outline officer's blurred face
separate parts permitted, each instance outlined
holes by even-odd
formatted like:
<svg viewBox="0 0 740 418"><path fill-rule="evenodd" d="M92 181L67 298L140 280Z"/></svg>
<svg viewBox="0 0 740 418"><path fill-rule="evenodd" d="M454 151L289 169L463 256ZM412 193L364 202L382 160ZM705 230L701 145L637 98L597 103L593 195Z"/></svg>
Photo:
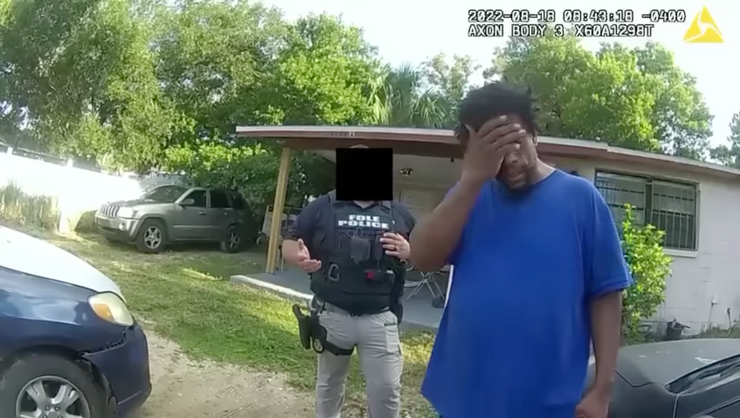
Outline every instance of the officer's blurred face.
<svg viewBox="0 0 740 418"><path fill-rule="evenodd" d="M520 144L518 151L513 152L506 156L496 180L502 183L509 189L513 191L523 190L527 188L536 181L536 176L538 165L538 158L536 148L536 136L533 132L528 132L526 137ZM508 115L508 119L511 123L520 125L526 129L526 125L518 115Z"/></svg>

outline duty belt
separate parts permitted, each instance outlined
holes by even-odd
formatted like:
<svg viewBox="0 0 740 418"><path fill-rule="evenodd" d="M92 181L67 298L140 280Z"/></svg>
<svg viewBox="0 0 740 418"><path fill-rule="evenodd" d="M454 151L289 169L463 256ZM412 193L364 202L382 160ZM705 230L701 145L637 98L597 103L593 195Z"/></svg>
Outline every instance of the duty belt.
<svg viewBox="0 0 740 418"><path fill-rule="evenodd" d="M384 308L377 312L373 312L372 314L355 314L348 311L337 306L324 301L317 297L314 297L310 303L311 311L315 311L317 314L325 311L330 312L337 313L354 317L379 314L389 311L391 309L388 307Z"/></svg>

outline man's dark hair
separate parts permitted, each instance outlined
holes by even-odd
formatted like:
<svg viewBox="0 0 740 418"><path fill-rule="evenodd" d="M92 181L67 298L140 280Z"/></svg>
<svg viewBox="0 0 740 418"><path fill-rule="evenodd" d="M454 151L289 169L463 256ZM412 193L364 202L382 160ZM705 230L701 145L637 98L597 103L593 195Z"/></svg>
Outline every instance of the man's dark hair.
<svg viewBox="0 0 740 418"><path fill-rule="evenodd" d="M463 142L467 141L468 135L466 125L477 131L484 124L496 116L507 115L516 115L520 117L526 129L532 134L536 134L535 116L538 109L532 94L531 88L519 86L503 81L498 81L470 91L460 104L458 111L458 124L455 129L455 135Z"/></svg>

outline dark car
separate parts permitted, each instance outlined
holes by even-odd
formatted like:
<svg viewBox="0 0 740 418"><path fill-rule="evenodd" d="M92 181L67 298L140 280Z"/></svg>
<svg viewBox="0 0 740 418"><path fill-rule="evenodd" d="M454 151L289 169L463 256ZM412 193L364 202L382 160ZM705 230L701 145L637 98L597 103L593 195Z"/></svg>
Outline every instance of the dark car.
<svg viewBox="0 0 740 418"><path fill-rule="evenodd" d="M68 418L89 418L128 417L139 410L151 392L147 339L142 329L129 312L123 294L113 281L84 261L48 243L10 229L0 226L0 345L0 418Z"/></svg>
<svg viewBox="0 0 740 418"><path fill-rule="evenodd" d="M622 347L617 362L617 375L614 383L609 418L697 418L701 417L724 418L740 418L740 339L685 339L681 340ZM592 363L589 369L589 380L593 378L594 369Z"/></svg>
<svg viewBox="0 0 740 418"><path fill-rule="evenodd" d="M224 252L237 252L256 242L259 231L251 209L245 199L237 192L196 187L189 188L177 185L168 185L155 188L140 199L114 202L102 205L95 215L95 222L100 232L107 238L112 240L135 243L141 252L156 253L163 251L168 244L179 242L210 242L219 243Z"/></svg>

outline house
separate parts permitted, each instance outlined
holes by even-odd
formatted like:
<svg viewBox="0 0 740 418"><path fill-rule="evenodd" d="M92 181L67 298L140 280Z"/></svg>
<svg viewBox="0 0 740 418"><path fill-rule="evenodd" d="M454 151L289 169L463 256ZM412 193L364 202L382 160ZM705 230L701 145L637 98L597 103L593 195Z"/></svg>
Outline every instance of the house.
<svg viewBox="0 0 740 418"><path fill-rule="evenodd" d="M666 300L654 319L661 321L675 320L691 326L691 331L699 331L710 324L725 327L740 317L740 222L731 215L740 207L740 170L733 169L691 160L612 147L602 143L561 138L539 137L538 150L542 159L560 169L592 181L611 207L617 220L622 219L625 203L635 206L635 216L638 221L651 223L665 231L665 252L673 258L672 276L667 279ZM332 160L335 148L363 144L373 147L394 147L395 193L420 218L431 212L455 183L459 175L461 150L451 131L437 130L368 127L238 127L238 136L278 140L285 146L274 207L283 208L290 149L311 149ZM271 242L266 271L274 273L277 244Z"/></svg>

